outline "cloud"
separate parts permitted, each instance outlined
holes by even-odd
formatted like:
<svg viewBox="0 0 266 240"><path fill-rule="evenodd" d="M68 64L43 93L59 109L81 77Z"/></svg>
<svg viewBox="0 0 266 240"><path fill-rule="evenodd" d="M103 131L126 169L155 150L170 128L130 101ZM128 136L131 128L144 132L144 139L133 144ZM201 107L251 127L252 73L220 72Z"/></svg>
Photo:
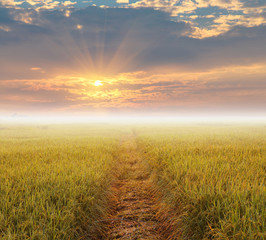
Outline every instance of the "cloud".
<svg viewBox="0 0 266 240"><path fill-rule="evenodd" d="M12 30L8 27L4 25L1 25L0 28L0 30L7 32L11 31Z"/></svg>
<svg viewBox="0 0 266 240"><path fill-rule="evenodd" d="M129 0L116 0L117 3L129 3Z"/></svg>
<svg viewBox="0 0 266 240"><path fill-rule="evenodd" d="M236 26L242 25L247 26L257 26L261 24L266 24L266 18L265 14L266 10L266 6L265 1L261 0L252 1L244 0L182 0L183 1L177 0L139 0L130 2L129 0L114 0L110 1L100 0L81 1L45 0L27 0L23 1L7 0L3 0L2 4L9 7L23 8L41 10L41 9L66 10L66 16L69 14L68 9L79 8L83 8L87 6L98 6L104 8L133 8L137 9L144 8L151 8L157 10L163 11L171 15L173 21L177 21L181 20L188 22L194 30L190 32L190 36L197 38L204 38L218 35L226 32ZM207 22L206 20L211 15L212 17Z"/></svg>
<svg viewBox="0 0 266 240"><path fill-rule="evenodd" d="M266 6L265 1L255 1L233 0L228 1L224 0L194 0L196 1L188 0L181 1L179 0L172 0L168 1L160 0L141 0L128 5L129 7L136 8L152 8L170 13L173 19L179 20L182 19L190 23L194 29L194 31L191 36L199 38L203 38L212 36L216 36L222 33L224 33L236 26L242 25L247 26L257 26L266 22L265 14L266 10ZM209 18L207 17L211 15L214 20L207 23L200 21L194 21L201 17Z"/></svg>
<svg viewBox="0 0 266 240"><path fill-rule="evenodd" d="M265 87L266 51L265 47L266 37L266 27L261 20L255 24L249 25L245 17L230 15L213 19L218 25L229 24L242 17L242 26L235 26L225 29L215 36L211 35L207 38L195 38L191 36L194 30L189 22L172 20L170 13L149 8L108 8L90 7L83 9L67 9L67 16L65 9L51 10L42 9L38 10L0 7L0 26L5 26L0 29L0 103L0 107L7 111L11 106L37 110L41 108L50 109L54 111L106 108L112 109L117 107L124 108L160 109L209 108L244 107L262 109L265 103ZM97 88L92 84L97 80L103 83L102 87Z"/></svg>
<svg viewBox="0 0 266 240"><path fill-rule="evenodd" d="M76 72L84 74L90 73L97 74L115 74L122 72L145 70L146 71L167 71L171 69L204 69L235 64L239 65L266 61L265 54L266 26L258 22L256 26L237 26L216 37L197 39L186 36L188 32L194 31L189 24L184 22L173 22L167 13L150 9L105 9L94 7L79 10L72 10L70 15L66 16L64 11L58 10L51 11L45 10L38 11L28 10L19 10L0 8L2 14L0 20L4 25L0 30L0 48L3 55L0 59L1 79L24 78L32 74L32 78L36 78L38 73L29 73L28 69L37 63L46 73L48 78L64 71L71 73ZM29 16L32 21L25 21L17 16ZM235 17L229 16L227 20L234 21ZM44 78L40 72L39 78Z"/></svg>
<svg viewBox="0 0 266 240"><path fill-rule="evenodd" d="M190 72L159 74L153 74L146 72L132 72L120 74L110 77L101 78L103 85L99 88L94 86L95 79L89 79L82 77L59 76L51 79L30 80L0 81L0 105L2 109L9 107L12 102L13 106L19 106L23 109L48 110L52 112L71 111L91 110L100 108L110 109L146 109L146 111L151 111L161 109L173 109L180 111L190 111L194 109L223 110L233 111L237 109L244 109L255 112L261 110L266 104L264 95L266 88L264 77L266 73L266 64L262 65L256 65L237 67L216 68L205 72ZM253 81L249 80L253 77Z"/></svg>
<svg viewBox="0 0 266 240"><path fill-rule="evenodd" d="M79 24L77 24L76 28L80 30L84 27L83 26Z"/></svg>
<svg viewBox="0 0 266 240"><path fill-rule="evenodd" d="M68 1L64 1L62 4L65 6L69 6L77 4L77 2Z"/></svg>
<svg viewBox="0 0 266 240"><path fill-rule="evenodd" d="M152 46L156 47L160 42L164 40L165 36L174 37L178 36L189 28L185 23L175 23L170 21L168 14L148 9L143 10L125 9L106 9L91 7L90 8L73 11L69 17L65 16L64 12L59 10L51 11L44 10L31 13L32 22L21 21L17 19L18 13L26 12L28 10L14 10L8 9L6 15L5 22L11 21L9 16L14 16L11 23L5 25L11 29L11 32L0 31L0 48L5 54L2 67L3 73L0 78L12 77L17 79L19 77L24 78L28 72L19 74L20 68L28 69L37 62L41 62L40 66L44 69L50 69L51 74L62 68L67 69L73 69L73 71L86 71L95 72L104 71L109 72L126 71L139 65L138 57L142 54L143 50ZM18 65L12 73L5 67L10 64L14 65ZM83 26L82 31L80 26ZM19 56L16 55L20 52Z"/></svg>

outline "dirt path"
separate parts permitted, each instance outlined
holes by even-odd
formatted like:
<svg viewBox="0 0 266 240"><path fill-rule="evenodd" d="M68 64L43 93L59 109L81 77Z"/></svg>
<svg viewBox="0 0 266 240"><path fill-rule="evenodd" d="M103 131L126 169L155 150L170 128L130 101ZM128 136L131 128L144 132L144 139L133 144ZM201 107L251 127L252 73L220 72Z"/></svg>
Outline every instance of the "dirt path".
<svg viewBox="0 0 266 240"><path fill-rule="evenodd" d="M121 149L118 161L117 172L117 179L113 186L114 197L113 201L113 214L109 217L108 221L110 224L107 239L111 240L118 239L151 240L160 239L159 235L156 230L158 225L156 218L155 199L152 193L150 180L149 178L149 174L138 153L136 141L134 136L130 136L122 140Z"/></svg>

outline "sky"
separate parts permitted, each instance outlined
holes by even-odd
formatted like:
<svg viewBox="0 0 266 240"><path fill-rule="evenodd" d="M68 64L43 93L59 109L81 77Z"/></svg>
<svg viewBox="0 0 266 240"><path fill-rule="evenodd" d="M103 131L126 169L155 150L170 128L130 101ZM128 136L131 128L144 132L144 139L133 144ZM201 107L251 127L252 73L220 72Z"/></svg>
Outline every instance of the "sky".
<svg viewBox="0 0 266 240"><path fill-rule="evenodd" d="M37 115L102 115L106 114L181 115L206 114L234 115L238 116L247 115L266 116L266 0L260 0L93 0L77 1L51 0L0 0L0 115L10 116Z"/></svg>

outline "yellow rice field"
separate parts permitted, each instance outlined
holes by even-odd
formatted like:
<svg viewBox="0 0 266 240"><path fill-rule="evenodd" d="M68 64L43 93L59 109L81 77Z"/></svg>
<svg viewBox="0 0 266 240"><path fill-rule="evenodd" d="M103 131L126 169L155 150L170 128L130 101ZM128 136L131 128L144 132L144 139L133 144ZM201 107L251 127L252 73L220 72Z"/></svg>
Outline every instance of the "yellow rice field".
<svg viewBox="0 0 266 240"><path fill-rule="evenodd" d="M113 168L119 155L121 138L128 135L134 136L142 161L147 164L154 187L159 193L159 200L168 211L169 223L172 232L171 239L264 239L266 227L266 189L265 185L266 167L266 129L264 125L252 126L178 125L163 126L155 125L120 126L99 124L67 125L21 125L1 124L0 129L0 239L71 239L95 239L107 230L102 221L108 213L108 200L111 194L110 189L113 179Z"/></svg>
<svg viewBox="0 0 266 240"><path fill-rule="evenodd" d="M173 227L177 237L179 232L183 239L264 239L266 227L266 189L265 185L266 167L266 128L262 126L185 126L174 128L166 128L159 130L139 130L138 145L154 176L157 186L163 193L162 201L166 202L174 215Z"/></svg>
<svg viewBox="0 0 266 240"><path fill-rule="evenodd" d="M80 237L96 235L98 231L102 231L98 222L105 213L106 203L111 176L110 171L117 152L118 141L108 129L103 135L100 128L95 132L95 127L84 127L70 126L66 127L54 126L43 126L39 127L7 125L3 127L0 132L0 239L79 239Z"/></svg>

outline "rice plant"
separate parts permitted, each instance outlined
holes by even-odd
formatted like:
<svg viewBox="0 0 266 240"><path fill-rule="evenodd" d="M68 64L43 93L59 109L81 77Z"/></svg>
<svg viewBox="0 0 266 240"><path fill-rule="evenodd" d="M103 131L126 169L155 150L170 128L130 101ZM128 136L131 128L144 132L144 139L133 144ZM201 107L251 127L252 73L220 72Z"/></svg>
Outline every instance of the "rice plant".
<svg viewBox="0 0 266 240"><path fill-rule="evenodd" d="M181 235L183 239L264 239L266 227L266 189L265 185L266 161L266 130L264 126L252 127L239 126L218 127L185 126L161 129L156 135L154 130L139 130L138 144L155 177L155 182L162 193L162 200L169 205L174 216L176 236Z"/></svg>
<svg viewBox="0 0 266 240"><path fill-rule="evenodd" d="M104 130L98 132L96 137L92 128L70 126L66 127L52 126L43 128L26 126L13 126L7 125L0 131L0 239L39 239L43 240L48 239L90 239L97 238L98 234L104 231L101 221L106 212L110 181L112 180L111 170L117 151L118 140L114 135L106 134L101 134Z"/></svg>

